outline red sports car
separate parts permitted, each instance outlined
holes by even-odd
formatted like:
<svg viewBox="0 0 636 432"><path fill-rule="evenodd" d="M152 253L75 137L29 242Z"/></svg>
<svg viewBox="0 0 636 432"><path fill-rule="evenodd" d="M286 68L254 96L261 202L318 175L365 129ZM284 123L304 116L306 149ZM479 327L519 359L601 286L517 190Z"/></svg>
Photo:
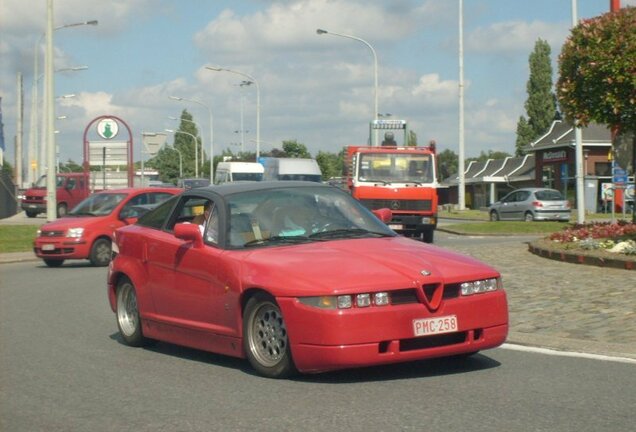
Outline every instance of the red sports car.
<svg viewBox="0 0 636 432"><path fill-rule="evenodd" d="M111 246L113 235L116 229L136 221L138 216L144 211L143 206L157 204L183 191L175 188L131 188L102 191L91 195L78 204L75 208L64 217L46 224L41 227L34 241L34 253L50 267L59 267L68 259L88 259L94 266L107 266L111 259Z"/></svg>
<svg viewBox="0 0 636 432"><path fill-rule="evenodd" d="M427 244L399 236L378 219L390 220L390 211L384 209L373 214L345 192L335 187L313 183L288 181L241 183L194 189L172 198L140 218L137 223L116 231L116 254L108 273L108 296L123 342L134 347L158 340L247 359L262 376L281 378L296 372L311 373L344 368L394 363L437 357L470 354L502 344L508 333L508 307L499 272L479 261Z"/></svg>

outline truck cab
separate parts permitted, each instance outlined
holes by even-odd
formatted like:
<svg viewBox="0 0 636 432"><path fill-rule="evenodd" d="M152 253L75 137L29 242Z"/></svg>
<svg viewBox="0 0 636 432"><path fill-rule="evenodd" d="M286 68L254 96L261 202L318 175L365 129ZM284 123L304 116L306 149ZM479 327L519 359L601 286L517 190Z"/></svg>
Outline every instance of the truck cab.
<svg viewBox="0 0 636 432"><path fill-rule="evenodd" d="M89 188L84 173L58 173L56 176L56 205L57 217L63 217L76 205L90 194ZM34 183L32 187L26 190L21 203L21 207L29 218L33 218L41 213L45 213L47 208L46 195L47 190L46 187L47 178L44 174Z"/></svg>
<svg viewBox="0 0 636 432"><path fill-rule="evenodd" d="M389 208L394 216L388 224L390 228L409 237L419 238L428 243L432 243L437 223L437 208L438 202L437 191L436 152L434 143L427 147L407 146L408 133L405 120L377 120L372 123L369 142L379 142L373 137L383 132L384 139L381 145L371 146L347 146L345 168L347 186L353 197L357 199L370 210L377 210L381 208ZM401 143L395 141L390 144L389 139L401 138L394 135L402 135Z"/></svg>

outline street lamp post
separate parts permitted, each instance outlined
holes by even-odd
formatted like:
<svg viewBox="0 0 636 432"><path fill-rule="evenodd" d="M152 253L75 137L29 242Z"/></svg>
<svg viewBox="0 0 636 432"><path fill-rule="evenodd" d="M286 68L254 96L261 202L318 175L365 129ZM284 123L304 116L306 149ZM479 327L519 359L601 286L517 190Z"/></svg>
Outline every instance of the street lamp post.
<svg viewBox="0 0 636 432"><path fill-rule="evenodd" d="M210 156L210 182L213 183L214 173L214 166L213 159L214 161L213 140L213 118L212 111L209 105L205 104L198 100L174 96L169 96L170 99L180 101L185 101L194 103L199 105L207 109L209 117L209 126L210 142L209 146Z"/></svg>
<svg viewBox="0 0 636 432"><path fill-rule="evenodd" d="M230 69L213 66L206 66L205 68L212 71L219 72L223 71L236 74L244 77L251 81L255 84L257 94L256 111L256 161L258 162L260 155L260 87L258 82L255 78L250 75L246 73Z"/></svg>
<svg viewBox="0 0 636 432"><path fill-rule="evenodd" d="M179 177L180 179L183 178L183 161L182 154L176 147L172 146L171 148L177 152L179 156Z"/></svg>
<svg viewBox="0 0 636 432"><path fill-rule="evenodd" d="M198 141L196 136L187 132L178 130L166 129L164 131L176 134L180 133L192 137L194 143L195 163L195 177L198 178Z"/></svg>
<svg viewBox="0 0 636 432"><path fill-rule="evenodd" d="M33 154L28 157L36 161L39 176L44 174L43 168L46 157L46 151L45 140L40 141L38 126L39 124L39 109L38 111L39 88L38 84L41 76L39 70L39 48L43 38L47 35L43 32L38 39L34 47L34 69L32 89L32 95L31 132L33 137L30 141L32 144L29 149ZM54 32L61 29L86 25L98 25L98 20L87 21L67 24L52 28ZM43 124L43 137L45 133L45 124ZM39 146L39 152L35 149ZM33 163L30 159L29 164Z"/></svg>
<svg viewBox="0 0 636 432"><path fill-rule="evenodd" d="M375 50L372 45L363 39L355 36L344 34L337 33L328 31L323 29L317 29L316 32L319 35L328 34L355 40L361 42L367 46L371 51L373 56L374 64L374 104L373 117L377 122L379 113L378 106L378 64L377 55ZM378 146L378 137L376 129L375 140L374 145Z"/></svg>

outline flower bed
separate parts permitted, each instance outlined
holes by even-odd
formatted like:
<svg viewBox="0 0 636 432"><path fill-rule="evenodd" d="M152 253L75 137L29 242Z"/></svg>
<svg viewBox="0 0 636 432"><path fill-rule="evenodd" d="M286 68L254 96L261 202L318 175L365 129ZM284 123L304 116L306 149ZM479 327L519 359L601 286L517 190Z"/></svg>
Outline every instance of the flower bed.
<svg viewBox="0 0 636 432"><path fill-rule="evenodd" d="M598 222L586 224L576 224L561 231L552 234L547 238L552 242L560 244L560 249L574 249L590 251L596 250L625 255L636 255L636 223L624 221L619 221L614 223L606 222Z"/></svg>

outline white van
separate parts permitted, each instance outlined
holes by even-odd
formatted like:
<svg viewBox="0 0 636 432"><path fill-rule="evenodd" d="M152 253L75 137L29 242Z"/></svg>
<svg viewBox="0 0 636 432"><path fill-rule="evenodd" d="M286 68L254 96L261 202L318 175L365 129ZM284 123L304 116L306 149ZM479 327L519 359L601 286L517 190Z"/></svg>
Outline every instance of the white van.
<svg viewBox="0 0 636 432"><path fill-rule="evenodd" d="M315 159L291 158L275 158L270 157L262 159L265 169L264 176L264 180L299 180L321 182L322 176L320 168Z"/></svg>
<svg viewBox="0 0 636 432"><path fill-rule="evenodd" d="M214 183L217 184L240 181L259 181L263 180L264 167L260 163L252 162L219 162L216 168L215 175L215 179Z"/></svg>

